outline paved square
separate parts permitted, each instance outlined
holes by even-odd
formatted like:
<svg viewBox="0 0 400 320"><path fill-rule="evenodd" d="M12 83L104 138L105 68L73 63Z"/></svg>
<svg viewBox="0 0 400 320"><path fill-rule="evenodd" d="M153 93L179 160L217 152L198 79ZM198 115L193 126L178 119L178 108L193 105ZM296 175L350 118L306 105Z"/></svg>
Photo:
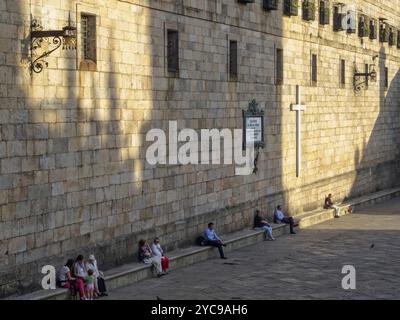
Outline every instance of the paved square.
<svg viewBox="0 0 400 320"><path fill-rule="evenodd" d="M162 299L400 299L400 199L395 199L383 204L360 210L351 215L337 219L299 231L298 235L288 235L280 238L275 242L265 242L241 249L229 254L229 259L225 261L214 259L181 269L173 271L167 276L157 279L149 279L124 288L112 291L108 299L154 299L158 296ZM353 265L356 269L356 290L347 291L342 289L341 283L344 276L341 272L344 265Z"/></svg>

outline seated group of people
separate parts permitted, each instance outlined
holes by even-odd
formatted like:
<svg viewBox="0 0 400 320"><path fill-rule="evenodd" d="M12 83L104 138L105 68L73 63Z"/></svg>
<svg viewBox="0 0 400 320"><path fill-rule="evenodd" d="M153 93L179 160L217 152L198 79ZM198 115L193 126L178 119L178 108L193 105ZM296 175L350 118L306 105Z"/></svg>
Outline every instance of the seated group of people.
<svg viewBox="0 0 400 320"><path fill-rule="evenodd" d="M83 255L79 255L75 260L71 259L68 259L67 263L62 267L58 275L58 286L64 288L70 289L72 295L75 296L78 292L80 300L92 300L96 297L107 296L107 292L103 273L98 270L97 263L93 253L86 262Z"/></svg>
<svg viewBox="0 0 400 320"><path fill-rule="evenodd" d="M165 254L160 242L160 238L155 238L150 248L148 241L143 239L139 241L138 260L146 264L150 264L154 266L157 276L160 277L167 274L167 270L169 269L169 258Z"/></svg>
<svg viewBox="0 0 400 320"><path fill-rule="evenodd" d="M263 215L260 210L256 210L256 214L254 220L254 228L256 229L260 229L265 230L266 234L266 239L264 240L270 240L274 241L275 239L272 234L272 227L267 220ZM285 215L282 210L282 206L278 205L275 210L274 215L274 223L282 223L289 224L290 228L290 233L293 234L297 234L294 230L294 225L295 223L293 217Z"/></svg>
<svg viewBox="0 0 400 320"><path fill-rule="evenodd" d="M79 255L75 260L69 259L66 264L61 270L59 276L59 286L79 292L80 300L92 299L96 296L102 296L107 295L103 274L98 270L96 261L94 255L89 255L89 259L86 263L83 256ZM169 268L169 259L165 254L160 242L160 238L155 238L151 246L148 243L148 241L143 239L139 241L138 256L140 262L153 265L158 277L164 276ZM214 223L210 222L204 233L204 245L212 246L218 248L221 259L227 259L224 253L223 249L226 245L217 234L214 228ZM260 210L256 210L254 220L254 229L265 230L267 240L275 241L272 232L272 227L265 216ZM274 211L274 223L282 223L289 224L291 234L296 234L294 230L294 218L284 214L282 208L279 204ZM335 217L339 217L339 207L333 205L331 193L325 200L324 209L335 208Z"/></svg>
<svg viewBox="0 0 400 320"><path fill-rule="evenodd" d="M221 259L227 259L224 253L223 249L226 245L217 234L214 229L214 223L210 222L207 228L204 233L205 239L204 245L213 246L218 248ZM266 240L275 240L272 233L272 227L267 220L262 214L260 210L256 210L256 214L254 220L254 229L260 229L265 230L266 236ZM274 215L274 223L284 223L290 225L290 230L291 234L295 234L294 227L294 221L293 217L287 216L283 213L281 206L279 205L276 209Z"/></svg>

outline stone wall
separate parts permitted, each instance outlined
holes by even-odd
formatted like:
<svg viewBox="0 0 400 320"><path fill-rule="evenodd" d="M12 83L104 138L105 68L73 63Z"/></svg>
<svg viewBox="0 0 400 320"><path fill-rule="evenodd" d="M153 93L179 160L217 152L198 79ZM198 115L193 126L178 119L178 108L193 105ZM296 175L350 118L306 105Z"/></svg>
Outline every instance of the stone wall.
<svg viewBox="0 0 400 320"><path fill-rule="evenodd" d="M139 239L160 236L169 249L191 243L209 221L215 221L221 234L250 227L254 208L259 207L270 212L280 202L294 215L321 206L325 193L332 192L337 200L389 187L396 184L399 176L400 108L399 49L380 44L378 40L361 42L359 36L332 31L332 18L329 26L320 26L317 20L311 23L296 17L284 17L281 10L269 12L262 10L262 0L244 6L232 0L118 0L82 1L38 0L32 1L0 0L0 154L1 160L0 183L0 296L38 288L41 267L46 264L61 265L68 257L95 252L103 269L136 259L136 244ZM178 120L179 128L242 128L242 111L254 97L265 110L266 148L261 152L258 175L235 177L233 165L150 166L145 160L146 150L145 134L152 128L168 129L169 120ZM97 64L88 68L82 60L81 36L76 51L57 50L47 59L49 67L39 74L29 73L30 43L29 34L30 16L40 18L45 30L62 28L67 22L69 11L80 32L80 14L89 13L97 16ZM400 28L400 1L346 1L374 18L386 17L391 24ZM301 178L296 177L295 113L290 111L290 104L295 102L295 85L303 86L303 102L308 108L303 114L303 157ZM180 72L178 78L168 75L165 61L165 33L168 28L180 30ZM371 63L373 54L379 54L378 81L356 94L351 83L355 62L361 71L365 63ZM229 81L227 69L229 39L237 40L239 47L239 81ZM275 85L275 48L284 49L284 85ZM313 87L310 80L311 53L318 55L318 85ZM339 87L339 58L346 59L346 88ZM383 89L382 69L386 65L389 69L389 89Z"/></svg>

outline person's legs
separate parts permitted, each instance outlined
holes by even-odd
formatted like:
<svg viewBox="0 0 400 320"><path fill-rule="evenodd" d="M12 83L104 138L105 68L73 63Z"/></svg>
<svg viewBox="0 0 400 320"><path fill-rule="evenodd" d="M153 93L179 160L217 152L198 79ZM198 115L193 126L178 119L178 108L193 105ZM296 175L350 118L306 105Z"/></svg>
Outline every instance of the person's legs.
<svg viewBox="0 0 400 320"><path fill-rule="evenodd" d="M103 296L107 295L107 291L105 281L102 277L98 277L100 278L97 278L97 285L101 296Z"/></svg>
<svg viewBox="0 0 400 320"><path fill-rule="evenodd" d="M218 248L219 252L221 258L224 259L225 257L222 247L222 244L220 242L214 241L209 241L211 240L207 241L207 244L214 247Z"/></svg>
<svg viewBox="0 0 400 320"><path fill-rule="evenodd" d="M262 228L265 232L267 237L268 238L272 240L274 240L274 238L272 234L272 227L265 226Z"/></svg>
<svg viewBox="0 0 400 320"><path fill-rule="evenodd" d="M293 234L295 233L294 230L294 221L293 217L286 217L281 221L285 223L285 224L289 224L290 228L290 232Z"/></svg>
<svg viewBox="0 0 400 320"><path fill-rule="evenodd" d="M95 277L94 284L94 293L98 295L100 294L98 287L98 284L97 277Z"/></svg>
<svg viewBox="0 0 400 320"><path fill-rule="evenodd" d="M338 206L334 205L332 207L335 211L335 217L340 217L340 208Z"/></svg>
<svg viewBox="0 0 400 320"><path fill-rule="evenodd" d="M266 227L268 228L267 232L268 231L269 238L272 240L276 240L275 239L273 236L272 231L272 227Z"/></svg>
<svg viewBox="0 0 400 320"><path fill-rule="evenodd" d="M162 272L161 258L159 257L152 257L151 260L152 265L155 267L157 274L158 275L160 275Z"/></svg>
<svg viewBox="0 0 400 320"><path fill-rule="evenodd" d="M80 299L84 299L86 297L85 295L85 291L84 282L82 278L77 278L75 281L76 287L79 293L79 295Z"/></svg>
<svg viewBox="0 0 400 320"><path fill-rule="evenodd" d="M93 300L94 290L94 284L88 284L86 289L87 295L87 299L89 300Z"/></svg>

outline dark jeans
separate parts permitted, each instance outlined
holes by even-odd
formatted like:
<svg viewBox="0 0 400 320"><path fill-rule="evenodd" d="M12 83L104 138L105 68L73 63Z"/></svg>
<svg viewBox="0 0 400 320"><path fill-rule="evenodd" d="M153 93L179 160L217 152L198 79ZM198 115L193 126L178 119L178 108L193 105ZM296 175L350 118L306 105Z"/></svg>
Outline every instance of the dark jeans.
<svg viewBox="0 0 400 320"><path fill-rule="evenodd" d="M107 291L105 281L103 278L99 277L98 279L97 277L98 285L98 289L100 293L107 293Z"/></svg>
<svg viewBox="0 0 400 320"><path fill-rule="evenodd" d="M294 232L294 228L293 230L294 225L294 221L293 217L286 217L281 220L281 221L286 224L289 224L290 226L290 232Z"/></svg>
<svg viewBox="0 0 400 320"><path fill-rule="evenodd" d="M222 248L223 244L219 241L217 241L207 240L206 245L216 247L218 248L219 252L221 258L224 258L224 253Z"/></svg>

